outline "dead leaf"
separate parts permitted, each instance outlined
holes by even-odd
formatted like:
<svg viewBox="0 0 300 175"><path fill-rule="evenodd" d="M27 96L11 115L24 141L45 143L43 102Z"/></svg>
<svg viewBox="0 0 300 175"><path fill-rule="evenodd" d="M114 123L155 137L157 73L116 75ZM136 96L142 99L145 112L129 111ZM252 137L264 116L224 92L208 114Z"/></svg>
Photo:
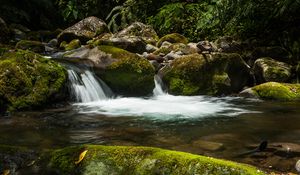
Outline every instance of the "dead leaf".
<svg viewBox="0 0 300 175"><path fill-rule="evenodd" d="M75 162L76 165L80 163L84 158L88 150L83 151L82 153L80 153L78 161Z"/></svg>
<svg viewBox="0 0 300 175"><path fill-rule="evenodd" d="M10 174L10 170L4 170L3 173L3 175L9 175Z"/></svg>

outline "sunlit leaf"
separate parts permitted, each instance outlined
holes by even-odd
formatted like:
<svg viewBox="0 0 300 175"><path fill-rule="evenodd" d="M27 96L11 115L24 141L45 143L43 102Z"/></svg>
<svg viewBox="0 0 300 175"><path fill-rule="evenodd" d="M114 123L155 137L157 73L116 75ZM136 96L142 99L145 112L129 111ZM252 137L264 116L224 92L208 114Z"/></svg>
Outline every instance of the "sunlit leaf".
<svg viewBox="0 0 300 175"><path fill-rule="evenodd" d="M79 159L76 161L75 162L76 165L80 163L84 158L88 150L83 151L81 154L80 152Z"/></svg>

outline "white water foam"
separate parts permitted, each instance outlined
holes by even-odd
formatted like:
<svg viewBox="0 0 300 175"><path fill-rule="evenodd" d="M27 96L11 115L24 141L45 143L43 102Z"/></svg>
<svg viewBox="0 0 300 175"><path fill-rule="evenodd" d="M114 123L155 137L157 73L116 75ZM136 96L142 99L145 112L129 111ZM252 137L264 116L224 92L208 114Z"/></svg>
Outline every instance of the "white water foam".
<svg viewBox="0 0 300 175"><path fill-rule="evenodd" d="M218 98L203 96L175 96L167 94L163 91L161 79L157 76L154 79L155 83L155 87L153 91L153 96L149 98L118 97L109 99L102 87L105 83L100 84L92 73L87 70L79 75L75 72L69 69L69 78L72 84L73 93L75 94L78 103L74 104L78 109L80 113L86 113L101 114L109 116L140 116L156 118L163 120L182 118L198 118L216 116L224 115L228 116L232 116L247 112L250 112L245 109L238 107L231 102L237 98Z"/></svg>
<svg viewBox="0 0 300 175"><path fill-rule="evenodd" d="M93 74L93 73L87 70L84 71L79 74L77 73L73 70L68 70L68 75L71 82L71 91L75 97L77 102L89 102L103 100L108 98L100 84L96 78Z"/></svg>

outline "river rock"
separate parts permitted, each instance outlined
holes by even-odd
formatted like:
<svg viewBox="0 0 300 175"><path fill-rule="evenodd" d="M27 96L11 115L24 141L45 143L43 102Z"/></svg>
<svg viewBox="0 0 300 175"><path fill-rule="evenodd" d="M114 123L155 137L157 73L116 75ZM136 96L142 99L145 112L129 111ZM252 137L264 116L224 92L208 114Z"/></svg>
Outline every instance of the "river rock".
<svg viewBox="0 0 300 175"><path fill-rule="evenodd" d="M9 41L9 37L10 33L9 29L6 24L4 20L0 17L0 43L7 43Z"/></svg>
<svg viewBox="0 0 300 175"><path fill-rule="evenodd" d="M261 84L245 90L240 93L241 96L245 96L254 97L266 100L273 100L288 101L292 101L299 100L300 98L300 84L292 84L273 82L266 82L268 83Z"/></svg>
<svg viewBox="0 0 300 175"><path fill-rule="evenodd" d="M39 41L38 41L23 40L19 41L16 45L16 47L17 49L28 50L32 51L36 53L44 53L45 51L45 47L43 43Z"/></svg>
<svg viewBox="0 0 300 175"><path fill-rule="evenodd" d="M197 53L199 53L202 51L197 47L197 43L188 43L184 49L182 51L185 55Z"/></svg>
<svg viewBox="0 0 300 175"><path fill-rule="evenodd" d="M60 48L62 48L67 51L73 50L78 48L81 47L81 43L79 39L75 39L70 42L69 43L63 42L60 44Z"/></svg>
<svg viewBox="0 0 300 175"><path fill-rule="evenodd" d="M245 86L249 84L250 74L250 69L247 65L241 58L238 54L216 53L212 54L203 55L197 54L185 55L173 60L171 64L167 67L161 70L160 73L164 82L168 86L169 93L179 95L193 95L204 94L211 95L226 94L239 91Z"/></svg>
<svg viewBox="0 0 300 175"><path fill-rule="evenodd" d="M115 93L123 95L135 96L146 95L151 94L154 87L154 83L153 79L155 72L154 68L148 60L139 56L135 54L122 49L111 46L106 46L102 45L94 48L84 47L73 51L68 53L64 57L65 61L73 62L71 63L76 64L83 64L92 68L95 72Z"/></svg>
<svg viewBox="0 0 300 175"><path fill-rule="evenodd" d="M192 146L195 147L196 147L203 150L210 151L219 151L223 149L224 149L224 145L221 143L214 142L210 141L202 140L196 140L192 142Z"/></svg>
<svg viewBox="0 0 300 175"><path fill-rule="evenodd" d="M1 109L15 110L32 109L37 107L41 107L48 103L53 102L64 97L62 92L65 84L66 78L66 71L63 67L58 64L39 55L29 51L18 50L4 53L0 60L0 104L2 104Z"/></svg>
<svg viewBox="0 0 300 175"><path fill-rule="evenodd" d="M121 38L131 36L135 36L140 38L146 43L155 45L159 38L152 26L143 24L144 23L139 22L135 22L133 23L119 32L115 34L115 38Z"/></svg>
<svg viewBox="0 0 300 175"><path fill-rule="evenodd" d="M70 27L61 32L57 37L58 38L58 42L61 43L62 41L66 41L69 42L74 39L78 39L83 43L93 38L94 37L103 33L109 32L108 28L105 22L98 18L93 16L84 19Z"/></svg>
<svg viewBox="0 0 300 175"><path fill-rule="evenodd" d="M221 52L234 53L238 52L239 53L243 48L241 43L234 40L234 38L229 36L224 36L220 38L215 41L214 43L216 46L218 50L219 51Z"/></svg>
<svg viewBox="0 0 300 175"><path fill-rule="evenodd" d="M157 50L159 49L155 46L151 44L147 44L146 47L146 52L151 53L156 51Z"/></svg>
<svg viewBox="0 0 300 175"><path fill-rule="evenodd" d="M158 43L157 41L157 46L160 47L161 47L162 43L166 41L170 42L171 43L179 43L188 44L188 39L182 35L181 35L177 33L171 33L173 34L168 34L159 39Z"/></svg>
<svg viewBox="0 0 300 175"><path fill-rule="evenodd" d="M216 46L211 45L213 44L208 41L201 41L197 43L197 47L199 48L201 52L214 52L218 50L214 47Z"/></svg>
<svg viewBox="0 0 300 175"><path fill-rule="evenodd" d="M265 173L252 166L219 159L186 153L155 148L148 147L120 146L106 146L84 145L82 146L75 146L53 151L50 153L43 156L42 160L48 162L45 166L43 170L49 170L48 174L54 174L53 171L57 174L73 174L75 175L80 174L84 175L97 174L100 172L104 174L147 174L151 175L158 174L183 174L187 175L202 174L227 174L264 175ZM77 158L85 151L86 153L82 160Z"/></svg>
<svg viewBox="0 0 300 175"><path fill-rule="evenodd" d="M154 52L153 53L153 54L160 55L166 55L171 52L175 53L176 52L184 50L186 47L186 45L182 43L176 43L172 44L171 42L171 44L168 42L164 42L160 48Z"/></svg>
<svg viewBox="0 0 300 175"><path fill-rule="evenodd" d="M146 51L146 47L147 43L143 41L144 40L137 36L126 36L118 37L115 35L113 35L113 36L107 39L106 38L102 38L100 39L95 41L93 45L107 45L116 47L135 53L140 53L140 54Z"/></svg>
<svg viewBox="0 0 300 175"><path fill-rule="evenodd" d="M255 61L253 69L254 69L254 73L256 78L257 83L261 83L273 81L276 82L288 82L291 78L291 76L292 66L286 63L277 61L271 58L267 57L263 58L261 58Z"/></svg>

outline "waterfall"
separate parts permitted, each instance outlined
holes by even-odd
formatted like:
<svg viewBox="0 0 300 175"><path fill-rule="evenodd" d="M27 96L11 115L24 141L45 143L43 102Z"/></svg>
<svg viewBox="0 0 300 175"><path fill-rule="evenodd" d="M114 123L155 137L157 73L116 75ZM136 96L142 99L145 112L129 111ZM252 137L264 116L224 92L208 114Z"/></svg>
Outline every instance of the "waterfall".
<svg viewBox="0 0 300 175"><path fill-rule="evenodd" d="M154 77L155 87L153 90L153 95L156 96L162 95L166 94L163 89L163 83L159 75L155 75Z"/></svg>
<svg viewBox="0 0 300 175"><path fill-rule="evenodd" d="M70 87L72 95L76 98L76 102L83 102L83 103L108 99L112 93L110 89L105 84L105 83L100 80L98 81L96 76L90 71L89 70L85 70L80 72L76 72L76 71L72 69L68 69L68 76L71 84Z"/></svg>

